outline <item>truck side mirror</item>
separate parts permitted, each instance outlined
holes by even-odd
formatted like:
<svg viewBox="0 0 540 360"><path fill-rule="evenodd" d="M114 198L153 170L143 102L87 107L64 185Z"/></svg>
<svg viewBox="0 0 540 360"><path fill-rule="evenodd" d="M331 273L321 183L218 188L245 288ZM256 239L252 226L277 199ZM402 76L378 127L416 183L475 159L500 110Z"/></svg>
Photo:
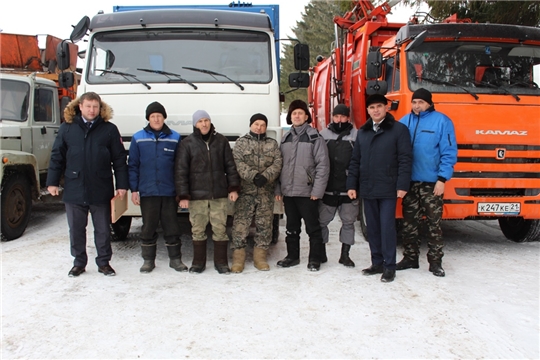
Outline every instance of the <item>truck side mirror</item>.
<svg viewBox="0 0 540 360"><path fill-rule="evenodd" d="M310 80L309 78L309 74L307 73L293 73L289 74L289 86L292 88L305 88L309 87Z"/></svg>
<svg viewBox="0 0 540 360"><path fill-rule="evenodd" d="M294 46L294 65L295 69L300 71L309 69L309 61L310 57L309 50L309 45L299 43Z"/></svg>
<svg viewBox="0 0 540 360"><path fill-rule="evenodd" d="M57 68L60 70L65 70L69 68L70 66L70 53L69 46L68 42L64 41L63 41L58 44L56 52Z"/></svg>
<svg viewBox="0 0 540 360"><path fill-rule="evenodd" d="M62 73L58 75L58 79L59 87L68 89L74 85L74 76L72 72L62 72Z"/></svg>
<svg viewBox="0 0 540 360"><path fill-rule="evenodd" d="M368 79L372 79L381 77L382 75L382 54L378 51L373 51L368 53L367 60L367 68L366 75Z"/></svg>
<svg viewBox="0 0 540 360"><path fill-rule="evenodd" d="M386 94L388 90L388 86L386 81L372 80L367 82L366 95L370 95L379 94L384 95Z"/></svg>
<svg viewBox="0 0 540 360"><path fill-rule="evenodd" d="M84 16L74 28L70 36L70 40L74 43L82 39L88 30L90 25L90 19L88 16Z"/></svg>

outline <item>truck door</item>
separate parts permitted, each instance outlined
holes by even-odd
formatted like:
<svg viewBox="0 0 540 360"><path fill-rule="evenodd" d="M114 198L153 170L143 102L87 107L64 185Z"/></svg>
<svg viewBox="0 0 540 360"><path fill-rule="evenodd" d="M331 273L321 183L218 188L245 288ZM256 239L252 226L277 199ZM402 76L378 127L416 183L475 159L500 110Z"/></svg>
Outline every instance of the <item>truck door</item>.
<svg viewBox="0 0 540 360"><path fill-rule="evenodd" d="M41 86L34 89L34 103L32 125L32 152L37 160L39 172L47 171L49 163L51 150L60 125L58 109L58 97L56 89L49 87Z"/></svg>

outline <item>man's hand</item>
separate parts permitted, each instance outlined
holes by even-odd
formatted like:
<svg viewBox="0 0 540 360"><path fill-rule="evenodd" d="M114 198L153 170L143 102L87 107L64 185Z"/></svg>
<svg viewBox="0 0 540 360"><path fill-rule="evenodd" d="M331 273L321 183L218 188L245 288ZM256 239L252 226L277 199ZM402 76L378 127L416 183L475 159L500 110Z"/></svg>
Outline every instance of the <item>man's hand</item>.
<svg viewBox="0 0 540 360"><path fill-rule="evenodd" d="M181 200L180 201L179 206L183 209L187 209L189 206L189 200L185 199Z"/></svg>
<svg viewBox="0 0 540 360"><path fill-rule="evenodd" d="M53 196L58 196L59 194L59 187L57 186L48 186L47 190L48 190L49 193Z"/></svg>
<svg viewBox="0 0 540 360"><path fill-rule="evenodd" d="M347 195L348 193L349 198L353 200L357 198L357 195L356 190L350 189L352 190L348 190Z"/></svg>
<svg viewBox="0 0 540 360"><path fill-rule="evenodd" d="M439 196L443 195L445 186L445 183L440 181L437 181L435 185L433 194L437 196Z"/></svg>
<svg viewBox="0 0 540 360"><path fill-rule="evenodd" d="M318 200L318 197L312 195L310 198L312 200Z"/></svg>
<svg viewBox="0 0 540 360"><path fill-rule="evenodd" d="M135 205L140 205L140 199L139 192L132 192L131 197L132 203Z"/></svg>
<svg viewBox="0 0 540 360"><path fill-rule="evenodd" d="M238 198L238 193L235 191L233 191L229 193L229 199L230 201L235 202Z"/></svg>
<svg viewBox="0 0 540 360"><path fill-rule="evenodd" d="M117 189L115 194L120 196L120 199L123 199L127 192L127 190L125 189Z"/></svg>
<svg viewBox="0 0 540 360"><path fill-rule="evenodd" d="M275 195L275 200L278 201L282 201L283 197L282 195Z"/></svg>
<svg viewBox="0 0 540 360"><path fill-rule="evenodd" d="M407 191L402 190L398 190L397 193L397 197L400 198L404 198L407 193Z"/></svg>

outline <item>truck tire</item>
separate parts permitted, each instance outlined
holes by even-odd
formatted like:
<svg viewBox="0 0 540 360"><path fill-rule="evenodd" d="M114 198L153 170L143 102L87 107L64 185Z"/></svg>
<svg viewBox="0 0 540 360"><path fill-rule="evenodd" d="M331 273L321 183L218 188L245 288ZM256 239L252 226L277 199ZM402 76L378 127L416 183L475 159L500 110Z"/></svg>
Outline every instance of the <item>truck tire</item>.
<svg viewBox="0 0 540 360"><path fill-rule="evenodd" d="M111 236L113 241L122 241L126 239L129 233L130 228L132 220L132 216L121 216L115 223L111 223Z"/></svg>
<svg viewBox="0 0 540 360"><path fill-rule="evenodd" d="M24 232L29 222L32 204L31 188L28 179L22 174L13 174L8 176L3 185L1 193L1 231L3 239L8 240L13 240L19 238Z"/></svg>
<svg viewBox="0 0 540 360"><path fill-rule="evenodd" d="M515 242L523 242L540 241L540 220L526 220L521 217L508 217L506 218L499 218L499 225L502 231L506 238Z"/></svg>

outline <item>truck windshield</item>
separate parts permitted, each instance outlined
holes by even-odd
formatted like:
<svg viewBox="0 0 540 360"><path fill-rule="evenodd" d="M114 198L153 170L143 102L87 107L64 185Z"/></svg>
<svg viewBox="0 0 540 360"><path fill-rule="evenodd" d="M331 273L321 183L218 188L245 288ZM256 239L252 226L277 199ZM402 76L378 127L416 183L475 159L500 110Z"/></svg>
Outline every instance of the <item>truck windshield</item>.
<svg viewBox="0 0 540 360"><path fill-rule="evenodd" d="M474 94L503 94L517 98L517 95L540 95L540 47L512 44L476 42L425 42L407 53L407 65L409 88L414 91L422 86L434 93L459 93L470 92Z"/></svg>
<svg viewBox="0 0 540 360"><path fill-rule="evenodd" d="M28 114L28 106L30 91L30 87L28 83L4 79L0 79L0 101L1 105L0 116L0 120L26 121Z"/></svg>
<svg viewBox="0 0 540 360"><path fill-rule="evenodd" d="M91 39L87 81L94 84L117 83L129 83L134 81L113 72L134 74L137 79L146 83L167 83L172 82L168 76L164 76L163 73L176 74L186 80L187 84L231 82L222 77L214 77L204 73L185 70L186 67L201 68L222 74L239 83L269 83L272 79L271 53L270 38L266 33L217 29L143 29L137 30L106 32L97 34Z"/></svg>

